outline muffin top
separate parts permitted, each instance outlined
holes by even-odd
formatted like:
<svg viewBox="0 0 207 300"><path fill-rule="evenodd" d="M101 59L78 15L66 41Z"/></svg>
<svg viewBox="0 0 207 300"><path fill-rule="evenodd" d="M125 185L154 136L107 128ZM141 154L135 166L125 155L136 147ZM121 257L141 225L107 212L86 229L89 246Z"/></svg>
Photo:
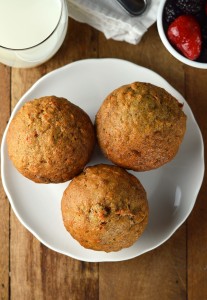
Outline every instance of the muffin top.
<svg viewBox="0 0 207 300"><path fill-rule="evenodd" d="M63 182L72 178L80 172L88 161L93 150L95 139L93 126L89 117L82 109L65 99L54 96L48 96L37 99L35 99L24 104L16 114L10 124L7 135L7 143L9 156L15 166L23 175L36 182L43 183L56 182Z"/></svg>
<svg viewBox="0 0 207 300"><path fill-rule="evenodd" d="M108 252L113 251L117 251L123 248L131 246L143 232L148 220L148 204L145 190L137 178L120 167L109 165L102 164L85 168L83 172L72 180L64 192L62 200L62 214L65 227L76 240L84 247L96 250L100 250Z"/></svg>
<svg viewBox="0 0 207 300"><path fill-rule="evenodd" d="M158 167L171 160L176 154L184 135L186 128L186 117L182 109L182 105L171 95L163 89L148 83L135 82L121 87L112 92L105 100L101 106L96 116L96 128L98 141L101 148L105 155L114 163L121 166L138 171L150 170Z"/></svg>

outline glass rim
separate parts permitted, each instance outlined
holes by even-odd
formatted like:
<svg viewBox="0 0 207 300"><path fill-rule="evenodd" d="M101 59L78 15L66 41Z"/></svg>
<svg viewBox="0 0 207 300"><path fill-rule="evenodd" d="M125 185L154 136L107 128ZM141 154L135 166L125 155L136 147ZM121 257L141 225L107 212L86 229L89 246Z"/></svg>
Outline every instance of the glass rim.
<svg viewBox="0 0 207 300"><path fill-rule="evenodd" d="M56 30L60 23L62 17L63 11L63 5L65 0L59 0L61 5L61 9L60 14L58 21L56 25L52 31L45 39L40 41L40 42L32 46L24 48L13 48L2 46L0 43L0 48L11 51L20 51L29 50L34 48L42 44L51 37Z"/></svg>

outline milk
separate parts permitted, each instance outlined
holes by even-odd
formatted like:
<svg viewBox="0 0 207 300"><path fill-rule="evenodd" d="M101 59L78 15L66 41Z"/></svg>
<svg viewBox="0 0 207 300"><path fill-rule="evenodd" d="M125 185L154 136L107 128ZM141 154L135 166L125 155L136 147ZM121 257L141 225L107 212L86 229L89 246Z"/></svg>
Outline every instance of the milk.
<svg viewBox="0 0 207 300"><path fill-rule="evenodd" d="M0 0L0 62L15 67L30 67L38 65L47 60L55 54L61 45L65 37L68 19L67 6L64 0Z"/></svg>

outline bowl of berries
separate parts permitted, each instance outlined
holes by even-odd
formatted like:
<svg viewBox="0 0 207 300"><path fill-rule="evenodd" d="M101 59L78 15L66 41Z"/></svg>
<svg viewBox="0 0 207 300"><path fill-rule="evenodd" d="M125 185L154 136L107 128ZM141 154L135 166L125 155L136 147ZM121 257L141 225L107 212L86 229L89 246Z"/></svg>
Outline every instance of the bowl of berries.
<svg viewBox="0 0 207 300"><path fill-rule="evenodd" d="M161 0L157 17L157 26L160 37L164 45L171 54L180 61L190 66L205 69L207 69L207 0Z"/></svg>

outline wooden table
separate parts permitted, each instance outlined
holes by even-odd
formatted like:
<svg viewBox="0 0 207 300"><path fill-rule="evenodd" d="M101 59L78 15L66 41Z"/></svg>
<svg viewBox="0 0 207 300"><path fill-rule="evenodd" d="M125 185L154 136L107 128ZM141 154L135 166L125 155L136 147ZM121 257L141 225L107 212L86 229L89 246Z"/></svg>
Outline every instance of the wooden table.
<svg viewBox="0 0 207 300"><path fill-rule="evenodd" d="M42 300L87 299L114 300L127 299L152 300L161 299L165 300L176 299L202 300L207 299L207 186L205 177L204 182L191 215L169 240L156 249L131 260L122 262L106 263L88 263L75 260L50 250L43 245L29 232L21 225L12 210L2 187L0 193L0 299L27 300L33 299ZM191 107L200 127L205 141L207 140L207 71L188 67L179 62L168 53L160 41L157 31L156 25L152 26L137 46L105 39L104 35L87 25L70 20L69 32L63 45L57 54L45 64L32 69L20 69L10 68L0 64L0 134L2 135L13 107L29 87L40 77L50 71L73 61L88 58L103 58L108 57L125 59L154 70L162 76L183 95Z"/></svg>

